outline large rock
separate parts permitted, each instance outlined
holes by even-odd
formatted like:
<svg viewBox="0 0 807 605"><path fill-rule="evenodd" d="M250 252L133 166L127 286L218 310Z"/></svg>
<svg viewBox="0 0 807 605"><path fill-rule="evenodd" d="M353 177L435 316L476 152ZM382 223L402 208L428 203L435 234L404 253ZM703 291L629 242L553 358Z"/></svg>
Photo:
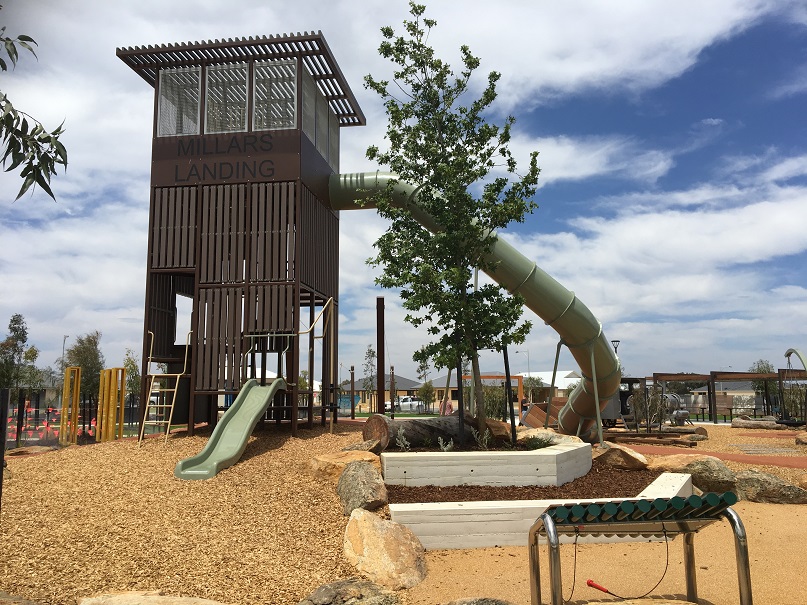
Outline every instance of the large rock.
<svg viewBox="0 0 807 605"><path fill-rule="evenodd" d="M776 430L790 430L793 428L783 424L779 424L773 421L758 419L759 420L746 419L742 417L737 417L732 420L731 427L734 428L755 429Z"/></svg>
<svg viewBox="0 0 807 605"><path fill-rule="evenodd" d="M345 531L343 546L343 551L347 560L372 581L394 590L409 588L417 585L426 578L427 570L424 548L413 532L401 524L382 519L375 514L359 508L353 511Z"/></svg>
<svg viewBox="0 0 807 605"><path fill-rule="evenodd" d="M342 448L342 451L368 451L379 455L383 450L381 443L378 439L370 439L357 443L351 444Z"/></svg>
<svg viewBox="0 0 807 605"><path fill-rule="evenodd" d="M795 437L795 444L800 445L807 445L807 432L799 432Z"/></svg>
<svg viewBox="0 0 807 605"><path fill-rule="evenodd" d="M790 484L775 476L752 469L741 471L736 474L736 493L742 498L750 501L779 504L807 504L807 490Z"/></svg>
<svg viewBox="0 0 807 605"><path fill-rule="evenodd" d="M395 593L385 589L372 582L356 578L346 579L321 586L305 599L299 602L298 605L399 605L400 601Z"/></svg>
<svg viewBox="0 0 807 605"><path fill-rule="evenodd" d="M206 599L191 597L168 596L164 595L157 591L131 591L129 592L104 594L80 599L77 605L225 605L223 603Z"/></svg>
<svg viewBox="0 0 807 605"><path fill-rule="evenodd" d="M630 448L616 443L605 441L602 448L598 448L597 460L615 468L630 470L642 470L648 467L648 460L641 454Z"/></svg>
<svg viewBox="0 0 807 605"><path fill-rule="evenodd" d="M317 456L311 459L310 464L311 469L315 477L337 483L339 478L347 464L356 461L363 461L368 462L376 466L380 473L381 465L379 456L367 451L341 451Z"/></svg>
<svg viewBox="0 0 807 605"><path fill-rule="evenodd" d="M705 492L711 491L720 493L734 490L736 483L736 475L717 457L700 454L678 454L667 456L658 456L651 460L647 468L654 470L660 470L665 472L686 473L692 475L693 485Z"/></svg>
<svg viewBox="0 0 807 605"><path fill-rule="evenodd" d="M801 475L798 481L798 486L802 488L803 489L807 489L807 474L802 474L804 475Z"/></svg>
<svg viewBox="0 0 807 605"><path fill-rule="evenodd" d="M551 429L537 428L526 428L517 432L517 442L522 443L527 439L533 437L545 438L551 440L551 444L554 445L564 443L583 443L583 440L574 435L568 435L560 434Z"/></svg>
<svg viewBox="0 0 807 605"><path fill-rule="evenodd" d="M368 510L373 510L388 503L387 489L381 474L373 464L363 461L355 461L346 465L337 483L337 493L341 499L344 515L349 516L355 508L362 508Z"/></svg>

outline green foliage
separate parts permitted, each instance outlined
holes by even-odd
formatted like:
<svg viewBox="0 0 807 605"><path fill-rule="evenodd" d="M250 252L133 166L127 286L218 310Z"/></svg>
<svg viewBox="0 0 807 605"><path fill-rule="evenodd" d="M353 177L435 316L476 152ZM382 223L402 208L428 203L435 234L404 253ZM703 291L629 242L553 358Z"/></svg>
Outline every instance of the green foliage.
<svg viewBox="0 0 807 605"><path fill-rule="evenodd" d="M703 385L703 381L692 381L684 380L679 381L667 381L665 385L667 392L680 395L685 395L689 393L694 389ZM688 373L681 373L680 375L683 380Z"/></svg>
<svg viewBox="0 0 807 605"><path fill-rule="evenodd" d="M20 173L23 183L16 199L21 198L31 187L40 186L51 198L55 199L50 187L51 176L56 174L58 166L67 167L67 151L59 139L63 132L64 123L54 130L49 131L38 121L26 113L15 108L6 94L0 91L0 139L4 148L1 162L8 172L23 167ZM33 47L37 44L30 36L22 35L12 38L5 35L5 26L0 31L0 41L13 69L15 68L19 57L18 46L29 51L36 57ZM4 72L8 71L8 62L0 55L0 71Z"/></svg>
<svg viewBox="0 0 807 605"><path fill-rule="evenodd" d="M489 450L492 439L492 434L487 427L483 433L472 427L471 426L470 430L473 437L476 442L478 447L482 450Z"/></svg>
<svg viewBox="0 0 807 605"><path fill-rule="evenodd" d="M777 371L773 364L769 360L759 359L750 366L748 370L749 372L760 373L770 373L775 374ZM778 380L768 381L768 393L772 396L778 394L779 390ZM759 393L765 393L765 380L754 380L752 383L754 390Z"/></svg>
<svg viewBox="0 0 807 605"><path fill-rule="evenodd" d="M131 348L126 348L123 364L126 373L126 390L127 394L139 397L141 388L141 372L140 361L138 357Z"/></svg>
<svg viewBox="0 0 807 605"><path fill-rule="evenodd" d="M506 406L506 395L504 386L483 384L482 388L485 413L486 417L500 419L505 418L508 413Z"/></svg>
<svg viewBox="0 0 807 605"><path fill-rule="evenodd" d="M402 425L398 430L396 436L396 445L403 451L410 451L410 442L406 439L405 434L404 428Z"/></svg>
<svg viewBox="0 0 807 605"><path fill-rule="evenodd" d="M531 450L542 449L550 446L553 444L553 440L551 436L534 435L524 439L522 442L527 449Z"/></svg>
<svg viewBox="0 0 807 605"><path fill-rule="evenodd" d="M100 340L102 335L100 331L96 331L77 337L73 345L66 350L65 357L66 365L81 367L81 392L94 401L97 397L100 383L100 374L105 365L105 359L100 350Z"/></svg>
<svg viewBox="0 0 807 605"><path fill-rule="evenodd" d="M362 382L362 387L366 394L368 401L371 401L370 396L376 387L376 361L377 355L371 344L367 346L363 367L364 375Z"/></svg>
<svg viewBox="0 0 807 605"><path fill-rule="evenodd" d="M648 426L653 424L662 422L666 413L666 405L659 385L654 385L646 389L638 388L634 389L630 403L632 412L637 422L637 423L646 422Z"/></svg>
<svg viewBox="0 0 807 605"><path fill-rule="evenodd" d="M444 441L441 436L438 436L438 446L442 452L446 452L454 450L454 445L453 438L450 438L448 442Z"/></svg>
<svg viewBox="0 0 807 605"><path fill-rule="evenodd" d="M538 180L537 153L532 153L527 174L518 177L516 163L509 149L513 117L506 118L503 125L490 124L485 117L497 95L498 72L491 72L480 96L471 100L471 77L481 62L466 45L461 47L462 69L457 75L426 42L436 21L424 18L425 7L410 1L411 20L404 20L404 35L397 36L392 27L383 27L379 53L394 64L393 81L366 76L364 85L382 98L388 118L386 151L372 145L367 151L367 158L388 167L406 181L419 184L417 204L435 219L440 228L434 233L422 227L409 213L390 204L389 191L376 200L380 213L392 222L389 228L376 243L377 255L367 262L384 270L376 281L381 287L399 289L407 321L415 326L424 326L434 339L415 354L416 362L432 358L441 367L452 367L458 358L476 359L478 349L501 349L504 342L521 343L532 325L521 320L522 300L517 296L511 296L497 285L486 284L474 290L473 269L493 270L486 256L495 240L493 231L522 220L537 207L532 201ZM507 176L490 176L493 171ZM483 408L479 392L478 408Z"/></svg>
<svg viewBox="0 0 807 605"><path fill-rule="evenodd" d="M418 389L417 393L419 399L423 402L424 406L429 406L433 405L435 398L435 389L431 380L424 382L422 386Z"/></svg>
<svg viewBox="0 0 807 605"><path fill-rule="evenodd" d="M529 402L534 402L533 395L534 391L539 389L544 386L543 382L540 378L536 377L529 376L524 380L523 384L525 391L525 395Z"/></svg>
<svg viewBox="0 0 807 605"><path fill-rule="evenodd" d="M0 344L0 388L13 388L21 385L22 370L28 337L27 326L24 317L20 314L13 314L9 321L7 337Z"/></svg>

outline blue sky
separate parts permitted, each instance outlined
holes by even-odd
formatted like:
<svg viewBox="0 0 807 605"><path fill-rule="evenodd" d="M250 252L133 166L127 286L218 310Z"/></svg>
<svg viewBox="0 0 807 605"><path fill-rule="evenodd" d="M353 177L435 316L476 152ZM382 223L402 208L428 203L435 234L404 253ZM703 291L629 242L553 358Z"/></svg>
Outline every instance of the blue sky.
<svg viewBox="0 0 807 605"><path fill-rule="evenodd" d="M807 346L807 4L794 1L711 0L674 2L583 0L562 2L501 0L492 15L489 1L429 1L427 14L439 22L430 40L445 58L457 65L459 45L467 43L482 60L481 77L489 70L501 71L500 96L491 119L516 116L513 150L522 163L537 149L542 172L535 215L502 235L585 302L602 323L607 337L621 340L619 354L628 374L744 369L761 357L782 367L786 349ZM39 192L12 204L19 184L13 175L0 175L0 280L0 335L13 312L25 315L31 342L42 350L42 364L53 364L64 342L98 328L108 366L120 365L126 347L141 350L153 90L116 58L114 48L321 29L368 119L367 127L342 130L342 171L375 170L363 157L368 144L383 145L384 115L379 100L361 87L364 74L387 77L391 67L376 55L381 26L399 27L408 9L400 0L268 2L241 1L6 1L0 17L10 33L27 33L39 41L39 63L25 56L15 72L3 74L0 88L17 104L53 128L66 118L70 168L53 183L57 204ZM375 297L385 295L390 360L399 375L415 378L411 355L427 337L405 323L396 293L373 287L374 272L363 264L386 223L368 210L343 214L341 231L340 362L361 366L367 345L375 343ZM551 369L557 336L527 310L534 326L526 345L532 371ZM527 370L527 354L511 354L513 371ZM488 371L501 369L499 361L486 352L482 365ZM571 357L565 354L560 366L573 369Z"/></svg>

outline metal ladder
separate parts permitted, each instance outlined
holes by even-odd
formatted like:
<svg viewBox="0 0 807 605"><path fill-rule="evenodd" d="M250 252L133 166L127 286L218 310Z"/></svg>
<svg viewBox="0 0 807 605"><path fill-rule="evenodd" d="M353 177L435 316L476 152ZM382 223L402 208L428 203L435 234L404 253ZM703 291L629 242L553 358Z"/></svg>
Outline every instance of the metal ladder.
<svg viewBox="0 0 807 605"><path fill-rule="evenodd" d="M164 427L165 433L165 442L167 442L180 379L186 376L189 346L192 332L188 332L186 339L183 368L181 373L172 373L148 374L149 382L149 395L140 429L138 444L142 443L145 435L145 429L147 425ZM148 364L148 369L152 367L154 334L149 330L151 341ZM154 419L149 419L153 413Z"/></svg>

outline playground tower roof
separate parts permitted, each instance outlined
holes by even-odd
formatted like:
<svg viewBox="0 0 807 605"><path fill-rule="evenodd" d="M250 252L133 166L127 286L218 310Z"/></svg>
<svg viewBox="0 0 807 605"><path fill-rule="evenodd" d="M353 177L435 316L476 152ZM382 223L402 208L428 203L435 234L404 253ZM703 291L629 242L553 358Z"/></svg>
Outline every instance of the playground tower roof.
<svg viewBox="0 0 807 605"><path fill-rule="evenodd" d="M366 119L331 52L321 32L294 35L277 35L199 42L175 43L152 46L118 48L115 54L154 88L160 69L195 66L299 58L313 77L320 91L326 98L332 110L338 118L340 126L361 126L366 124Z"/></svg>

